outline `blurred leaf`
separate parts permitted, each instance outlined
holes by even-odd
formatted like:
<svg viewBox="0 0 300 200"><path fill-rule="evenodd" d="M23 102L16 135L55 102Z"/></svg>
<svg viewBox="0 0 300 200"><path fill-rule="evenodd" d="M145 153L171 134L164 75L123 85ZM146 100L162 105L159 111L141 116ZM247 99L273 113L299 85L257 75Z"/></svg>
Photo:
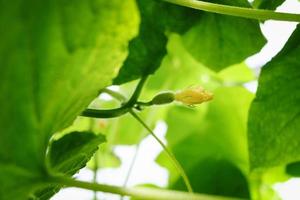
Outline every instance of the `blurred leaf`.
<svg viewBox="0 0 300 200"><path fill-rule="evenodd" d="M251 55L258 52L266 42L260 30L259 24L256 20L252 20L210 13L204 13L195 26L190 29L183 37L183 42L187 49L197 60L213 70L217 71L234 64L239 63ZM244 0L233 1L227 0L217 1L219 3L243 7L250 7L248 1Z"/></svg>
<svg viewBox="0 0 300 200"><path fill-rule="evenodd" d="M187 51L184 47L182 42L182 38L177 34L170 34L168 43L167 47L168 53L165 57L160 68L156 71L155 76L150 77L147 86L147 93L153 91L158 92L164 90L176 90L185 88L195 84L198 85L198 84L210 89L213 89L220 85L220 80L216 73L212 71L200 63L195 60ZM156 93L151 93L152 97Z"/></svg>
<svg viewBox="0 0 300 200"><path fill-rule="evenodd" d="M246 126L248 109L253 95L245 89L241 87L221 87L216 90L214 99L209 104L203 104L197 108L193 109L184 107L176 107L169 111L166 121L168 125L168 131L166 136L169 148L170 148L187 173L195 192L240 197L249 197L246 176L248 169L248 161L246 131ZM170 170L169 187L176 189L185 190L183 183L177 172L163 152L158 159L158 162Z"/></svg>
<svg viewBox="0 0 300 200"><path fill-rule="evenodd" d="M279 183L286 181L291 177L287 175L285 171L285 166L277 166L279 167L270 168L266 170L261 171L259 170L252 172L249 174L248 179L250 181L251 185L251 199L275 200L281 200L283 199L279 197L280 195L274 186L274 184Z"/></svg>
<svg viewBox="0 0 300 200"><path fill-rule="evenodd" d="M287 165L286 168L286 173L292 176L296 177L300 177L300 161L296 162L294 162Z"/></svg>
<svg viewBox="0 0 300 200"><path fill-rule="evenodd" d="M218 75L223 81L223 82L228 84L230 83L234 84L243 83L255 80L255 75L253 71L244 63L240 63L226 68L219 72Z"/></svg>
<svg viewBox="0 0 300 200"><path fill-rule="evenodd" d="M192 183L195 191L199 193L215 194L225 196L247 198L249 198L248 184L246 178L238 168L228 161L216 158L207 158L202 160L194 166L188 170L187 175L189 176ZM177 180L171 188L175 189L185 190L185 186L182 180Z"/></svg>
<svg viewBox="0 0 300 200"><path fill-rule="evenodd" d="M261 9L265 9L274 10L286 0L254 0L253 4L252 2L253 7Z"/></svg>
<svg viewBox="0 0 300 200"><path fill-rule="evenodd" d="M281 165L300 160L300 142L299 138L300 122L300 109L299 105L300 101L300 84L299 80L300 72L300 64L299 60L300 48L300 28L298 27L292 35L282 51L263 67L259 80L259 84L256 97L251 106L249 117L248 130L250 161L251 169L264 168Z"/></svg>
<svg viewBox="0 0 300 200"><path fill-rule="evenodd" d="M167 44L168 53L165 57L160 68L156 71L155 76L150 77L147 85L145 94L148 95L148 100L154 95L158 92L164 90L176 90L183 89L190 86L196 85L200 85L209 90L213 90L223 85L239 85L243 83L255 80L254 72L244 63L242 63L230 66L217 73L211 70L205 66L194 59L187 51L184 46L182 42L182 38L177 34L171 34L169 37L168 46Z"/></svg>
<svg viewBox="0 0 300 200"><path fill-rule="evenodd" d="M96 135L90 132L73 132L68 134L57 140L52 142L50 146L49 152L47 158L51 167L55 172L60 173L71 176L78 172L81 168L85 167L86 164L97 150L99 145L105 141L105 137L102 135ZM51 195L52 196L59 191L60 187L50 187L43 189L36 192L35 197L36 199L43 200L50 199Z"/></svg>
<svg viewBox="0 0 300 200"><path fill-rule="evenodd" d="M0 199L9 199L22 200L26 199L34 185L28 185L33 179L37 183L37 178L41 181L46 175L45 159L44 157L49 139L52 134L69 125L75 118L90 102L96 96L98 91L111 83L127 53L126 47L128 42L136 33L138 18L134 0L125 1L117 0L108 1L100 0L87 2L78 0L74 1L63 0L59 1L26 1L18 0L11 3L0 1L0 29L10 31L2 31L0 39L0 64L1 68L0 89L0 101L1 105L0 122L0 170L10 174L6 176L0 176L1 187L0 192ZM15 192L17 186L26 188L22 193Z"/></svg>

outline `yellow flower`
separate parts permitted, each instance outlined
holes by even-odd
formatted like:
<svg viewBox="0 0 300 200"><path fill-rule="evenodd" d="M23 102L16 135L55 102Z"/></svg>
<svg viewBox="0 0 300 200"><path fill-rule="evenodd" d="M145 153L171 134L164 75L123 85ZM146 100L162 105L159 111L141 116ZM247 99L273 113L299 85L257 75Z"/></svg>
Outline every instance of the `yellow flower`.
<svg viewBox="0 0 300 200"><path fill-rule="evenodd" d="M194 87L188 88L184 90L180 91L175 94L175 100L183 103L190 106L193 105L200 104L202 103L213 99L213 95L212 93L205 90L202 87L198 86L199 87Z"/></svg>

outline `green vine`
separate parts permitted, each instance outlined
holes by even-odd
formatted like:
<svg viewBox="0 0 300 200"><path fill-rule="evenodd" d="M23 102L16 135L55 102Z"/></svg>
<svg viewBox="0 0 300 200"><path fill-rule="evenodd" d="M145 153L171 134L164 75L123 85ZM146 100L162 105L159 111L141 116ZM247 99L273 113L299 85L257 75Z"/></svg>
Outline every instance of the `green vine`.
<svg viewBox="0 0 300 200"><path fill-rule="evenodd" d="M225 197L210 195L199 194L182 192L169 190L156 189L144 188L145 187L127 188L108 185L92 183L88 182L75 180L71 178L63 177L51 177L48 181L49 184L59 185L63 186L74 187L96 191L106 192L111 193L118 194L122 196L130 196L137 199L150 200L181 200L185 199L192 200L242 200L244 199L237 198Z"/></svg>
<svg viewBox="0 0 300 200"><path fill-rule="evenodd" d="M233 6L218 4L203 1L193 0L163 0L163 1L182 6L210 12L227 15L247 18L261 20L272 20L287 21L300 22L300 14L296 14L279 12L274 12L274 11L258 9L248 8Z"/></svg>

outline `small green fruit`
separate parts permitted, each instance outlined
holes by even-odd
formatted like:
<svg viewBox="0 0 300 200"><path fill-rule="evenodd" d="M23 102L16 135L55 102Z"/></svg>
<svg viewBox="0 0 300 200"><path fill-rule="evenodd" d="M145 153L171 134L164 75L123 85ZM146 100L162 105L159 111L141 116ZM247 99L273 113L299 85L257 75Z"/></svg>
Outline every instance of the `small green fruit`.
<svg viewBox="0 0 300 200"><path fill-rule="evenodd" d="M165 92L158 94L152 99L151 104L156 105L168 104L174 101L175 99L175 94L172 92Z"/></svg>

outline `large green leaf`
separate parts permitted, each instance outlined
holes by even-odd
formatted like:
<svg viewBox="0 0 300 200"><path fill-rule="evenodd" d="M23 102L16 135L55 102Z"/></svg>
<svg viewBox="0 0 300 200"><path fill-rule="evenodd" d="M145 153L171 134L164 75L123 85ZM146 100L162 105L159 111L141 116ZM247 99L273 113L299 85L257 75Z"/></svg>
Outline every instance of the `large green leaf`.
<svg viewBox="0 0 300 200"><path fill-rule="evenodd" d="M44 158L49 137L55 132L67 126L89 103L97 95L97 91L111 83L127 53L126 47L128 42L134 35L136 31L138 18L135 4L133 0L124 1L120 0L107 1L103 0L84 1L80 0L70 1L65 0L59 1L38 1L34 0L26 1L19 0L12 2L0 1L0 28L2 32L0 40L0 64L1 68L0 83L0 159L1 171L7 171L6 176L0 176L1 187L0 192L0 199L25 199L30 190L26 188L22 194L15 192L15 188L33 187L29 184L20 185L20 183L43 177L45 173Z"/></svg>
<svg viewBox="0 0 300 200"><path fill-rule="evenodd" d="M96 151L101 143L105 142L105 137L102 135L96 135L90 132L73 132L66 135L59 139L52 142L50 146L49 151L47 158L49 161L50 167L57 173L61 173L69 176L73 175L86 165L86 164L90 159ZM48 188L40 190L35 194L35 198L41 200L48 199L57 192L59 191L60 187L48 187Z"/></svg>
<svg viewBox="0 0 300 200"><path fill-rule="evenodd" d="M249 116L248 132L249 141L250 161L252 169L268 167L285 164L293 161L300 160L300 142L299 138L300 122L300 83L299 79L300 73L300 63L299 59L300 49L300 30L299 25L281 52L263 67L259 80L259 84L256 97L252 104Z"/></svg>
<svg viewBox="0 0 300 200"><path fill-rule="evenodd" d="M183 42L187 49L197 60L215 71L219 71L228 66L241 62L251 55L256 53L261 49L265 42L265 40L261 32L257 21L229 16L224 16L216 14L205 13L193 28L185 34ZM223 0L219 3L243 7L249 7L248 2L243 0L234 1Z"/></svg>
<svg viewBox="0 0 300 200"><path fill-rule="evenodd" d="M248 109L253 95L245 89L241 87L220 87L215 92L214 99L210 103L202 105L194 109L182 107L175 107L170 111L166 120L168 125L167 140L169 148L173 151L177 160L181 163L189 178L193 187L196 192L239 197L249 197L246 177L248 166L248 161L246 127ZM162 153L158 159L160 164L167 167L170 171L170 175L169 184L171 188L184 190L185 187L178 173L170 163L169 159Z"/></svg>

